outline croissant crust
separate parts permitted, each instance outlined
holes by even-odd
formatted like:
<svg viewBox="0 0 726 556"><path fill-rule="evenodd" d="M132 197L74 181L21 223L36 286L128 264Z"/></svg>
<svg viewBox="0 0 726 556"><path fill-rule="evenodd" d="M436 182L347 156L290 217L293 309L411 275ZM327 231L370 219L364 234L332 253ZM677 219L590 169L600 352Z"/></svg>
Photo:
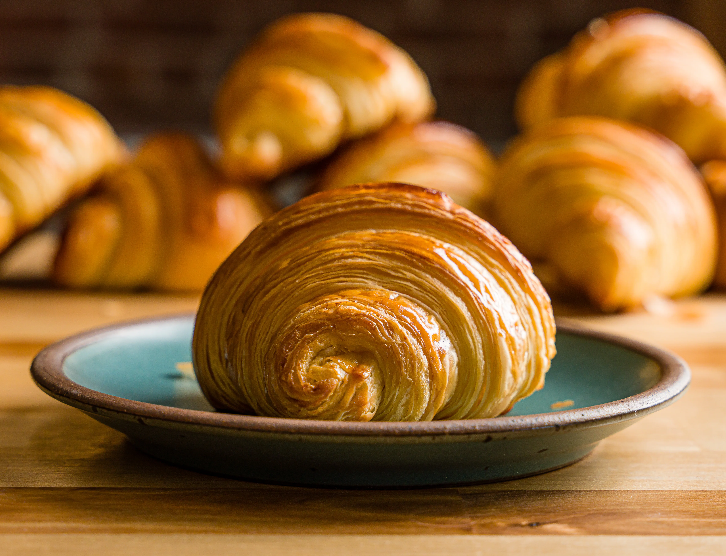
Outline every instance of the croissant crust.
<svg viewBox="0 0 726 556"><path fill-rule="evenodd" d="M393 120L418 121L430 115L435 106L426 76L409 56L383 36L345 17L332 14L311 13L290 15L277 21L261 33L255 42L241 54L222 82L215 103L215 124L222 148L222 165L230 175L272 179L281 173L326 156L344 140L362 136L382 128Z"/></svg>
<svg viewBox="0 0 726 556"><path fill-rule="evenodd" d="M714 212L703 181L681 149L663 137L632 125L602 118L572 117L552 120L548 125L535 128L516 139L503 154L495 178L495 215L500 227L532 262L547 287L581 291L600 309L610 311L639 305L651 295L674 296L695 293L708 286L713 276L716 252L716 228Z"/></svg>
<svg viewBox="0 0 726 556"><path fill-rule="evenodd" d="M718 257L716 270L713 282L715 286L722 288L726 288L726 161L722 160L712 160L701 166L700 170L708 187L716 211L718 227Z"/></svg>
<svg viewBox="0 0 726 556"><path fill-rule="evenodd" d="M413 124L402 124L393 125L372 136L353 143L327 166L318 184L318 189L326 190L358 183L381 182L402 182L442 191L448 195L458 204L480 215L484 214L492 193L491 180L495 165L493 156L479 138L471 130L445 121L429 121Z"/></svg>
<svg viewBox="0 0 726 556"><path fill-rule="evenodd" d="M106 169L118 163L124 155L124 147L104 118L91 107L82 101L53 88L36 86L30 87L2 86L0 90L0 251L24 232L38 225L71 198L83 194Z"/></svg>
<svg viewBox="0 0 726 556"><path fill-rule="evenodd" d="M76 287L149 288L168 290L202 290L215 269L258 223L273 210L260 194L227 181L218 171L203 148L193 136L168 131L151 136L144 141L132 161L104 178L93 195L81 203L70 216L54 265L54 279L59 284Z"/></svg>
<svg viewBox="0 0 726 556"><path fill-rule="evenodd" d="M656 130L681 146L692 160L699 164L711 158L726 158L726 69L720 56L698 31L677 20L658 13L641 10L625 10L592 21L586 29L577 34L565 49L541 60L525 79L517 95L516 117L523 128L541 124L555 117L579 115L598 115L637 123Z"/></svg>
<svg viewBox="0 0 726 556"><path fill-rule="evenodd" d="M222 410L272 416L319 419L404 421L497 416L540 387L554 353L554 322L549 299L525 258L491 226L438 192L405 184L356 185L314 194L281 211L256 228L220 267L203 293L193 336L193 362L202 390L213 405Z"/></svg>

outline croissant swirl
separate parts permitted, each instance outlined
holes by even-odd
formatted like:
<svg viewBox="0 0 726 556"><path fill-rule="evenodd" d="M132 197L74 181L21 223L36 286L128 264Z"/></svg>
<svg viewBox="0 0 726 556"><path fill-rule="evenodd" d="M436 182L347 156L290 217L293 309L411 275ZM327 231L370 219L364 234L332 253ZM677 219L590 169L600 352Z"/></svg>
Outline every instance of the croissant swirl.
<svg viewBox="0 0 726 556"><path fill-rule="evenodd" d="M141 145L133 161L102 179L95 194L82 202L70 216L54 265L54 279L59 284L76 287L151 288L169 290L202 290L215 269L258 223L273 211L260 194L230 183L219 174L201 145L190 135L170 132L151 136Z"/></svg>
<svg viewBox="0 0 726 556"><path fill-rule="evenodd" d="M458 204L478 214L484 214L486 205L491 195L491 180L495 164L493 156L477 136L466 128L444 121L432 121L413 124L401 124L393 125L372 136L353 143L350 147L332 161L325 170L318 184L320 191L358 183L377 182L398 182L409 183L444 192Z"/></svg>
<svg viewBox="0 0 726 556"><path fill-rule="evenodd" d="M259 36L253 45L244 51L222 81L215 104L215 124L223 151L222 165L231 176L271 179L283 172L323 157L331 152L345 139L359 137L382 128L393 120L418 121L432 113L435 105L426 76L406 53L378 33L342 16L330 14L312 13L291 15L274 23Z"/></svg>
<svg viewBox="0 0 726 556"><path fill-rule="evenodd" d="M703 182L692 164L677 146L663 137L632 125L595 117L572 117L553 120L547 125L532 129L515 140L503 154L495 179L495 217L500 228L530 260L550 292L558 286L583 292L596 307L608 311L638 306L650 295L675 296L694 293L708 286L713 276L716 252L716 228L714 210Z"/></svg>
<svg viewBox="0 0 726 556"><path fill-rule="evenodd" d="M692 160L699 164L713 158L726 158L726 69L720 56L700 33L683 23L661 14L639 10L626 10L592 21L587 29L576 35L566 49L545 58L537 64L523 83L517 96L516 113L520 125L525 128L543 123L555 117L577 115L598 115L634 122L656 130L681 146Z"/></svg>
<svg viewBox="0 0 726 556"><path fill-rule="evenodd" d="M1 86L0 91L0 251L16 237L39 224L71 198L84 193L103 171L120 161L124 152L122 144L104 118L89 105L60 91L47 87L27 87Z"/></svg>
<svg viewBox="0 0 726 556"><path fill-rule="evenodd" d="M520 253L490 225L457 205L441 193L401 183L353 186L314 194L277 213L252 232L216 272L202 296L193 337L193 361L201 389L217 409L263 415L313 419L406 421L497 416L540 387L555 351L555 326L548 296Z"/></svg>

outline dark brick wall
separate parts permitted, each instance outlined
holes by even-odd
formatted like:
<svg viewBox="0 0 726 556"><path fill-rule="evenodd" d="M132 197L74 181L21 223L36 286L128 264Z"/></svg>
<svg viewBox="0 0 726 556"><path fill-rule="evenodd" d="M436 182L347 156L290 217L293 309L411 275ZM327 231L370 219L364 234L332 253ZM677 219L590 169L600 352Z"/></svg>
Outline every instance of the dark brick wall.
<svg viewBox="0 0 726 556"><path fill-rule="evenodd" d="M345 14L383 33L408 51L427 73L439 105L438 116L470 127L495 146L516 132L511 113L514 93L521 78L537 59L561 47L593 17L614 10L638 5L657 9L698 25L693 18L710 16L709 1L691 2L671 0L657 0L635 3L612 0L373 0L369 1L255 0L0 0L0 82L21 84L42 83L61 88L95 105L121 133L142 132L160 128L181 128L204 133L209 131L209 112L218 81L237 54L264 25L284 14L297 11L330 11ZM722 28L706 18L707 28Z"/></svg>

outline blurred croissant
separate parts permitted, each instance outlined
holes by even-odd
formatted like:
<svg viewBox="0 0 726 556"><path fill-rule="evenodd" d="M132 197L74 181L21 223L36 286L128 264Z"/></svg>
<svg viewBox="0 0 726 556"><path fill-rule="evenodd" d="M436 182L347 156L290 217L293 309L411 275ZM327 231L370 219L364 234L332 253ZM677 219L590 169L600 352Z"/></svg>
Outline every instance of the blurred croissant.
<svg viewBox="0 0 726 556"><path fill-rule="evenodd" d="M71 198L85 192L103 171L120 161L124 153L124 147L106 120L89 105L63 92L47 87L26 87L0 86L0 251L21 234L38 225Z"/></svg>
<svg viewBox="0 0 726 556"><path fill-rule="evenodd" d="M634 122L654 129L677 143L696 164L715 158L726 158L726 69L720 56L700 33L683 23L661 14L639 10L626 10L591 22L587 29L576 35L567 48L540 61L523 83L517 96L516 115L521 127L525 129L559 116L584 115L597 115Z"/></svg>
<svg viewBox="0 0 726 556"><path fill-rule="evenodd" d="M272 212L265 200L253 191L230 184L221 177L202 147L194 138L180 133L164 133L148 138L140 147L132 162L104 178L95 194L82 202L71 215L55 260L54 278L57 283L72 287L150 288L168 290L202 290L214 270L259 222Z"/></svg>
<svg viewBox="0 0 726 556"><path fill-rule="evenodd" d="M716 256L716 226L713 208L703 181L682 150L664 137L630 124L594 117L572 117L553 120L546 126L534 128L515 140L503 154L495 179L494 209L497 225L531 261L548 290L559 288L583 292L596 307L608 311L638 306L650 296L679 296L697 292L708 286L713 276Z"/></svg>
<svg viewBox="0 0 726 556"><path fill-rule="evenodd" d="M700 169L710 192L716 210L718 225L718 242L719 248L718 261L714 281L714 285L720 288L726 288L726 160L714 160L702 165Z"/></svg>
<svg viewBox="0 0 726 556"><path fill-rule="evenodd" d="M314 194L270 217L237 248L215 274L202 296L193 338L193 359L200 386L212 405L221 410L284 417L328 420L405 421L491 417L507 411L516 401L541 388L555 350L555 327L549 298L520 253L490 225L454 203L442 193L404 184L358 185Z"/></svg>
<svg viewBox="0 0 726 556"><path fill-rule="evenodd" d="M485 146L474 133L463 127L443 121L392 125L377 134L354 143L338 157L333 160L325 170L318 185L319 190L326 190L358 183L377 182L398 182L409 183L444 192L460 205L482 215L491 195L491 180L495 165L493 157Z"/></svg>
<svg viewBox="0 0 726 556"><path fill-rule="evenodd" d="M287 16L269 26L239 58L225 77L218 93L215 105L215 124L222 148L222 165L231 176L271 179L286 171L330 154L343 140L359 137L380 129L394 120L417 121L431 115L435 106L426 76L408 55L381 35L345 17L331 14L312 13Z"/></svg>

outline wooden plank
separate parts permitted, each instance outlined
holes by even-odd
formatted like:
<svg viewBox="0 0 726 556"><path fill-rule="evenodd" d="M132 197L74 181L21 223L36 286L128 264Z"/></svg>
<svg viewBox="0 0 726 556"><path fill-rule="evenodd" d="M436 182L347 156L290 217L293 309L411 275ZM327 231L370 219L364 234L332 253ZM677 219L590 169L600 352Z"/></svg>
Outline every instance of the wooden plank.
<svg viewBox="0 0 726 556"><path fill-rule="evenodd" d="M22 289L2 288L0 294L0 343L20 344L24 343L47 344L88 329L129 320L194 312L199 302L199 294L179 295L152 293L131 293L123 294L98 292L94 293L45 289Z"/></svg>
<svg viewBox="0 0 726 556"><path fill-rule="evenodd" d="M676 301L654 301L649 305L649 309L609 315L600 314L582 306L561 304L555 305L555 313L560 317L572 319L584 326L643 341L671 350L678 348L697 349L722 345L726 331L726 295L722 291Z"/></svg>
<svg viewBox="0 0 726 556"><path fill-rule="evenodd" d="M21 488L0 490L0 533L97 533L230 534L374 534L579 535L624 535L648 533L654 535L726 535L726 493L709 491L540 491L467 489L369 490L346 490L247 486L242 484L235 488L167 488L163 489L63 488Z"/></svg>
<svg viewBox="0 0 726 556"><path fill-rule="evenodd" d="M717 536L701 537L681 536L557 536L457 536L439 535L420 537L405 535L252 535L167 534L143 533L139 534L12 534L0 536L5 556L21 556L51 553L57 556L76 556L86 554L113 556L135 554L153 554L157 556L197 556L201 554L213 554L217 556L238 556L242 554L258 554L268 556L328 556L359 556L363 554L395 554L399 556L423 556L447 554L462 556L533 554L540 556L611 556L615 554L672 556L714 556L726 553L726 538Z"/></svg>
<svg viewBox="0 0 726 556"><path fill-rule="evenodd" d="M207 486L211 488L236 485L234 480L210 476L174 467L144 455L129 444L123 435L95 421L78 411L53 400L38 391L48 402L48 407L18 407L11 411L0 412L0 486L45 488L54 486L75 487L182 487Z"/></svg>

